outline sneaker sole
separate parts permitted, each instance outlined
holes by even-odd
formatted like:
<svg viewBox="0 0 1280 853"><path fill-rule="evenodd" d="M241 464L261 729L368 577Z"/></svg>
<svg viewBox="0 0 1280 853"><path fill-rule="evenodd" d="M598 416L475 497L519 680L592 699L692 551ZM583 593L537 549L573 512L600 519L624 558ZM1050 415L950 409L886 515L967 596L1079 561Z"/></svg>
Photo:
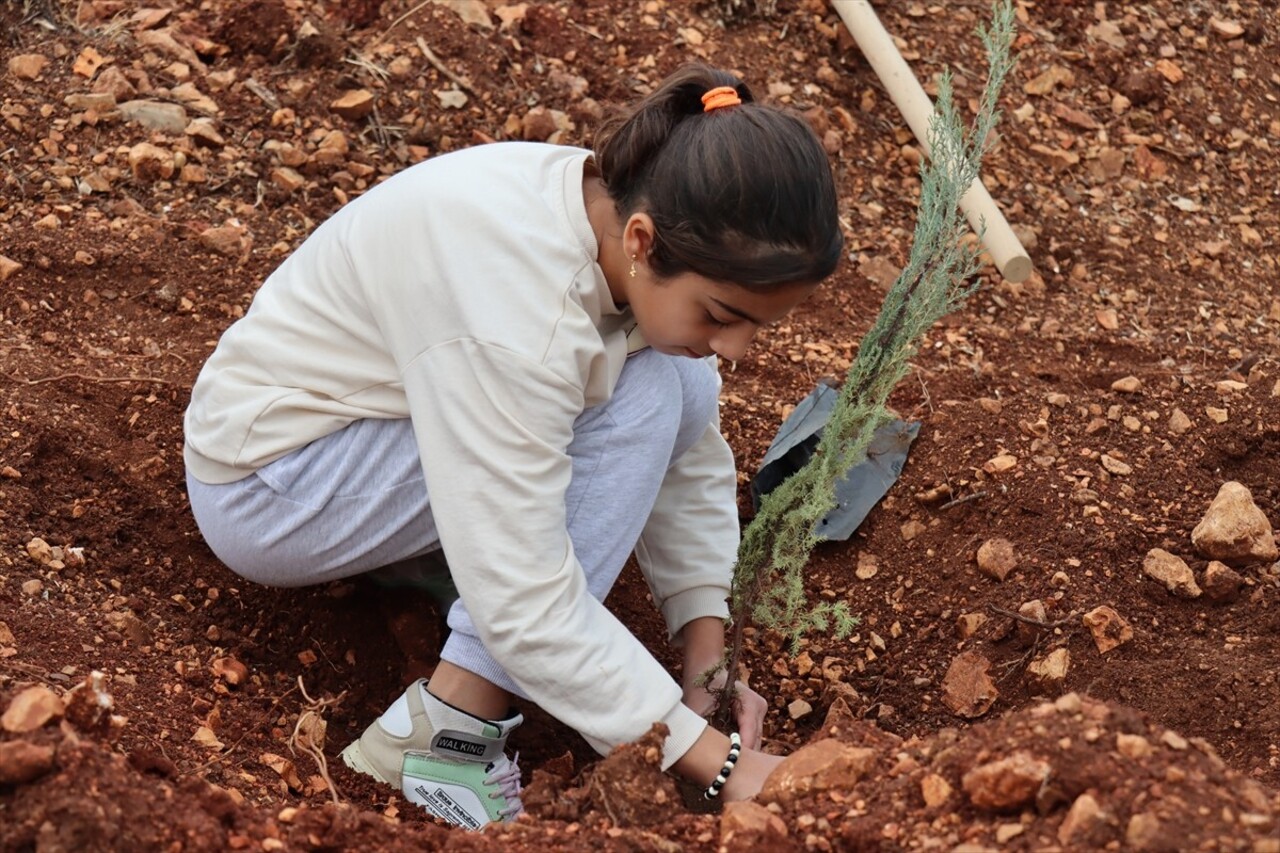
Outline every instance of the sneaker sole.
<svg viewBox="0 0 1280 853"><path fill-rule="evenodd" d="M355 771L371 777L384 784L391 784L382 777L365 759L360 748L359 740L353 742L341 751L340 755L346 766Z"/></svg>

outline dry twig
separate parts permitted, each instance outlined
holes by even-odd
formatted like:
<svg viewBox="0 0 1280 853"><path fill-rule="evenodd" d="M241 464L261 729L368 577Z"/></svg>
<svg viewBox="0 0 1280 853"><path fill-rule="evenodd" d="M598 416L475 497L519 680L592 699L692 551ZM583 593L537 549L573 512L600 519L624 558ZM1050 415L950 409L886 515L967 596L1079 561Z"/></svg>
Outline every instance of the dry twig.
<svg viewBox="0 0 1280 853"><path fill-rule="evenodd" d="M426 59L441 73L465 91L475 97L479 97L475 89L462 78L448 68L429 47L421 36L416 36L416 43Z"/></svg>
<svg viewBox="0 0 1280 853"><path fill-rule="evenodd" d="M127 376L123 377L95 376L74 372L70 372L36 379L25 379L6 373L0 373L0 375L14 383L24 385L37 385L69 379L78 379L93 382L140 382L172 385L177 384L170 380L157 377L143 376Z"/></svg>

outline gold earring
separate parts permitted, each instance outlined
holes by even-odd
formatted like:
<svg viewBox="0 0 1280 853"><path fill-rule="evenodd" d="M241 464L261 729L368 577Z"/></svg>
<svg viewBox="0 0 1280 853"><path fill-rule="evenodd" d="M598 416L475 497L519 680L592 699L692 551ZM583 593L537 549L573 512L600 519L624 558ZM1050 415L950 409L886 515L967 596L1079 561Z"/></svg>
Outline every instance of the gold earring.
<svg viewBox="0 0 1280 853"><path fill-rule="evenodd" d="M631 264L628 273L629 277L633 278L637 276L636 264L637 256L632 254L631 259Z"/></svg>

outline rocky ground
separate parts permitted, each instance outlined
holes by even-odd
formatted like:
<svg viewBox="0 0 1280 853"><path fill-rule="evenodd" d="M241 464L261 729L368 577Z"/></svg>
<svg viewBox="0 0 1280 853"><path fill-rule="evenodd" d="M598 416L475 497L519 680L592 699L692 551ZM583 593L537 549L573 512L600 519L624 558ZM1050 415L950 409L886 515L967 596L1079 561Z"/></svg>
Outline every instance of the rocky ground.
<svg viewBox="0 0 1280 853"><path fill-rule="evenodd" d="M970 303L931 332L893 404L922 427L900 481L849 542L823 545L811 561L810 594L847 602L863 621L847 641L813 635L797 657L771 632L753 633L747 655L754 687L775 702L766 731L770 750L795 753L757 801L711 815L689 807L642 742L600 762L577 736L533 709L518 736L531 819L477 837L435 825L399 797L345 771L335 753L413 677L428 671L439 630L421 602L388 599L358 583L287 592L243 585L205 549L186 510L180 450L186 392L219 333L246 309L259 282L320 220L382 178L435 153L511 137L588 144L604 109L640 94L678 64L695 57L738 70L758 94L802 110L825 140L839 183L850 258L826 287L726 376L722 418L746 485L785 414L824 376L841 376L909 249L920 147L826 2L451 2L279 0L8 2L0 3L0 388L0 850L679 849L1205 850L1280 851L1280 573L1270 521L1280 522L1280 105L1280 34L1270 0L1125 4L1019 0L1018 65L1001 101L1006 114L983 178L1035 259L1036 275L1014 284L989 269ZM962 104L979 94L983 60L974 32L985 2L875 4L925 85L951 67ZM638 633L659 646L663 630L633 572L609 601Z"/></svg>

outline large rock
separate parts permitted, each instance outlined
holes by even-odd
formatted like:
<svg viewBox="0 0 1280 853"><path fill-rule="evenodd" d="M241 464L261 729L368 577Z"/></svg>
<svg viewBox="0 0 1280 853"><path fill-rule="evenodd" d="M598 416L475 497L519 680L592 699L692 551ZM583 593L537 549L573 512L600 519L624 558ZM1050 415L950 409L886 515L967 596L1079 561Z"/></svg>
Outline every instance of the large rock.
<svg viewBox="0 0 1280 853"><path fill-rule="evenodd" d="M1256 505L1248 488L1237 482L1232 481L1223 484L1204 517L1192 532L1192 541L1199 554L1208 559L1229 563L1242 564L1274 560L1280 556L1270 522Z"/></svg>
<svg viewBox="0 0 1280 853"><path fill-rule="evenodd" d="M851 746L834 739L828 738L806 745L788 757L772 771L765 781L757 800L766 803L770 802L787 803L810 794L834 789L847 792L875 766L877 750Z"/></svg>

